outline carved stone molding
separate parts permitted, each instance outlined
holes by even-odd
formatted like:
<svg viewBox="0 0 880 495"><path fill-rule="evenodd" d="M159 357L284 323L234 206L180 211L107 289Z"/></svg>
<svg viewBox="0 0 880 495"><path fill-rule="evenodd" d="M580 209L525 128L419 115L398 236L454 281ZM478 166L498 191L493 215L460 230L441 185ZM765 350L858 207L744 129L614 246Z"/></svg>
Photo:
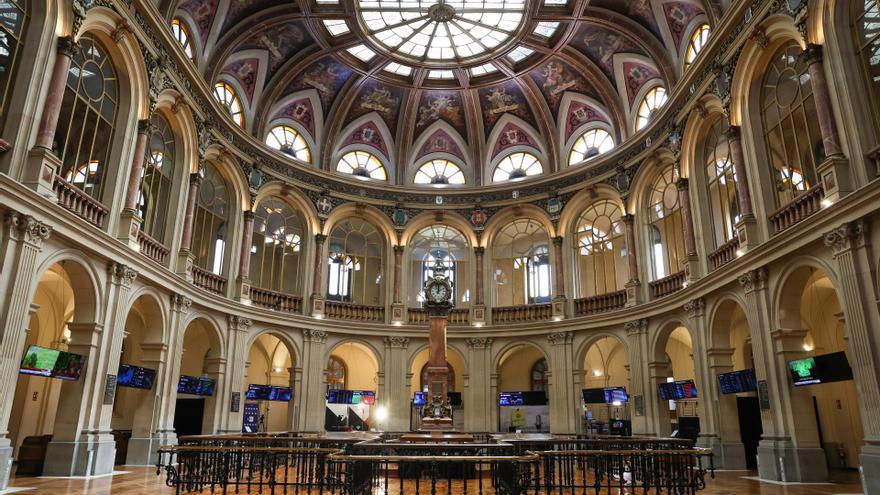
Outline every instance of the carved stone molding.
<svg viewBox="0 0 880 495"><path fill-rule="evenodd" d="M757 269L752 270L741 275L738 280L739 283L746 293L766 288L766 284L768 276L768 272L766 268L762 267Z"/></svg>
<svg viewBox="0 0 880 495"><path fill-rule="evenodd" d="M404 349L408 348L410 340L408 337L398 336L387 336L382 339L385 343L386 347L393 348L399 348Z"/></svg>
<svg viewBox="0 0 880 495"><path fill-rule="evenodd" d="M624 328L628 335L638 334L647 332L648 319L643 318L637 320L629 321L624 324Z"/></svg>
<svg viewBox="0 0 880 495"><path fill-rule="evenodd" d="M694 318L702 316L704 313L705 303L702 298L696 298L685 303L683 308L687 313L690 318Z"/></svg>
<svg viewBox="0 0 880 495"><path fill-rule="evenodd" d="M245 332L249 330L252 325L252 320L246 317L231 314L227 317L229 329L235 331L240 331Z"/></svg>
<svg viewBox="0 0 880 495"><path fill-rule="evenodd" d="M7 210L5 221L9 229L10 237L18 241L24 242L33 246L38 249L42 248L42 243L49 237L52 231L51 227L29 215L27 215L11 210Z"/></svg>
<svg viewBox="0 0 880 495"><path fill-rule="evenodd" d="M826 246L831 248L833 255L837 256L847 251L863 245L867 238L868 228L867 223L863 218L855 221L845 223L824 234L823 239Z"/></svg>
<svg viewBox="0 0 880 495"><path fill-rule="evenodd" d="M138 272L127 265L114 262L110 262L108 265L108 272L111 277L112 283L121 285L127 288L131 287L136 279L138 274Z"/></svg>
<svg viewBox="0 0 880 495"><path fill-rule="evenodd" d="M306 342L310 342L322 344L326 342L327 332L322 330L310 329L305 329L301 332L303 333L303 337Z"/></svg>
<svg viewBox="0 0 880 495"><path fill-rule="evenodd" d="M494 339L490 337L476 337L466 339L466 344L469 348L476 349L490 349Z"/></svg>
<svg viewBox="0 0 880 495"><path fill-rule="evenodd" d="M551 345L560 345L571 344L573 340L573 332L558 332L556 333L551 333L546 336L548 340Z"/></svg>
<svg viewBox="0 0 880 495"><path fill-rule="evenodd" d="M173 293L171 296L171 300L172 310L183 313L187 313L192 305L192 300L184 295Z"/></svg>

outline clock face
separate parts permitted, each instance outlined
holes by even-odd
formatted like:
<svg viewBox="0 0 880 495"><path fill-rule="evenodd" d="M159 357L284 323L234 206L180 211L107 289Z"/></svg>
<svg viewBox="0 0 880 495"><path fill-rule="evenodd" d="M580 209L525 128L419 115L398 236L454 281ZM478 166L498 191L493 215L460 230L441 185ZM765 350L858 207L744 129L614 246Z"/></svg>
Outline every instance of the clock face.
<svg viewBox="0 0 880 495"><path fill-rule="evenodd" d="M449 294L449 290L447 286L443 284L432 284L429 290L429 295L431 300L435 302L444 302L448 300Z"/></svg>

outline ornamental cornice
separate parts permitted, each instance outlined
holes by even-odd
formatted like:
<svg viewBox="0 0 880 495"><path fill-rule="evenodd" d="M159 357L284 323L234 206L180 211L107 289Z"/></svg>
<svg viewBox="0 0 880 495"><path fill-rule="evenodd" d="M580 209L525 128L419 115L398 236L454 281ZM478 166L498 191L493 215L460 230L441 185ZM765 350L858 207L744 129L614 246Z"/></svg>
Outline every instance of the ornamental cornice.
<svg viewBox="0 0 880 495"><path fill-rule="evenodd" d="M387 348L395 348L404 349L408 348L410 341L409 337L399 336L385 336L383 340Z"/></svg>
<svg viewBox="0 0 880 495"><path fill-rule="evenodd" d="M13 210L7 210L5 220L10 237L17 241L23 242L38 249L42 248L42 244L51 234L53 228L29 215L23 214Z"/></svg>
<svg viewBox="0 0 880 495"><path fill-rule="evenodd" d="M864 245L866 241L869 227L866 219L860 219L855 221L845 223L823 235L823 240L826 246L831 248L832 252L835 257L845 252Z"/></svg>

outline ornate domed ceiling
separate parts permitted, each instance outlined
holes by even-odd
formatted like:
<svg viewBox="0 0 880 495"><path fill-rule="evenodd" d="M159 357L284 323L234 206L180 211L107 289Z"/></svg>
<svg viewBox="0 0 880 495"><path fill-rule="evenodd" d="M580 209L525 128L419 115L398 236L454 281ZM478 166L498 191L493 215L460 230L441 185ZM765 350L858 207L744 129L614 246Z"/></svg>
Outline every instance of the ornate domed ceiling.
<svg viewBox="0 0 880 495"><path fill-rule="evenodd" d="M538 159L537 173L547 174L580 162L631 137L650 115L639 116L640 106L652 88L672 89L691 60L694 34L713 25L720 14L717 0L303 0L185 0L169 12L194 61L208 83L236 93L240 124L257 138L314 167L335 171L342 158L354 163L361 159L346 153L365 150L385 169L384 179L397 184L478 185L535 174L518 169L507 175L496 173L500 163L519 159L520 152ZM437 160L448 160L454 181L443 181ZM600 129L600 135L578 140L588 129ZM278 126L286 126L294 135L281 135ZM348 167L363 172L369 164Z"/></svg>

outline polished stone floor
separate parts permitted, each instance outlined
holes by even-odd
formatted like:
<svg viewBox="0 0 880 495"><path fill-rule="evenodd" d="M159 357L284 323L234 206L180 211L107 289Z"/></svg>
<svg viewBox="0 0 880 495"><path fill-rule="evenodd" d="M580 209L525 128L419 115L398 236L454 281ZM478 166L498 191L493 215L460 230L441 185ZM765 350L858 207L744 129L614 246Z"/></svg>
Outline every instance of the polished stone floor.
<svg viewBox="0 0 880 495"><path fill-rule="evenodd" d="M174 489L164 485L164 474L158 477L154 468L126 466L118 466L119 471L115 475L83 479L28 477L13 478L10 482L10 490L1 494L10 493L58 495L122 495L175 494ZM716 472L716 479L709 479L707 489L697 493L703 495L846 495L862 493L856 471L836 472L832 473L834 482L823 484L790 484L784 485L757 481L749 478L757 475L753 472ZM438 490L438 493L446 493L446 490Z"/></svg>

